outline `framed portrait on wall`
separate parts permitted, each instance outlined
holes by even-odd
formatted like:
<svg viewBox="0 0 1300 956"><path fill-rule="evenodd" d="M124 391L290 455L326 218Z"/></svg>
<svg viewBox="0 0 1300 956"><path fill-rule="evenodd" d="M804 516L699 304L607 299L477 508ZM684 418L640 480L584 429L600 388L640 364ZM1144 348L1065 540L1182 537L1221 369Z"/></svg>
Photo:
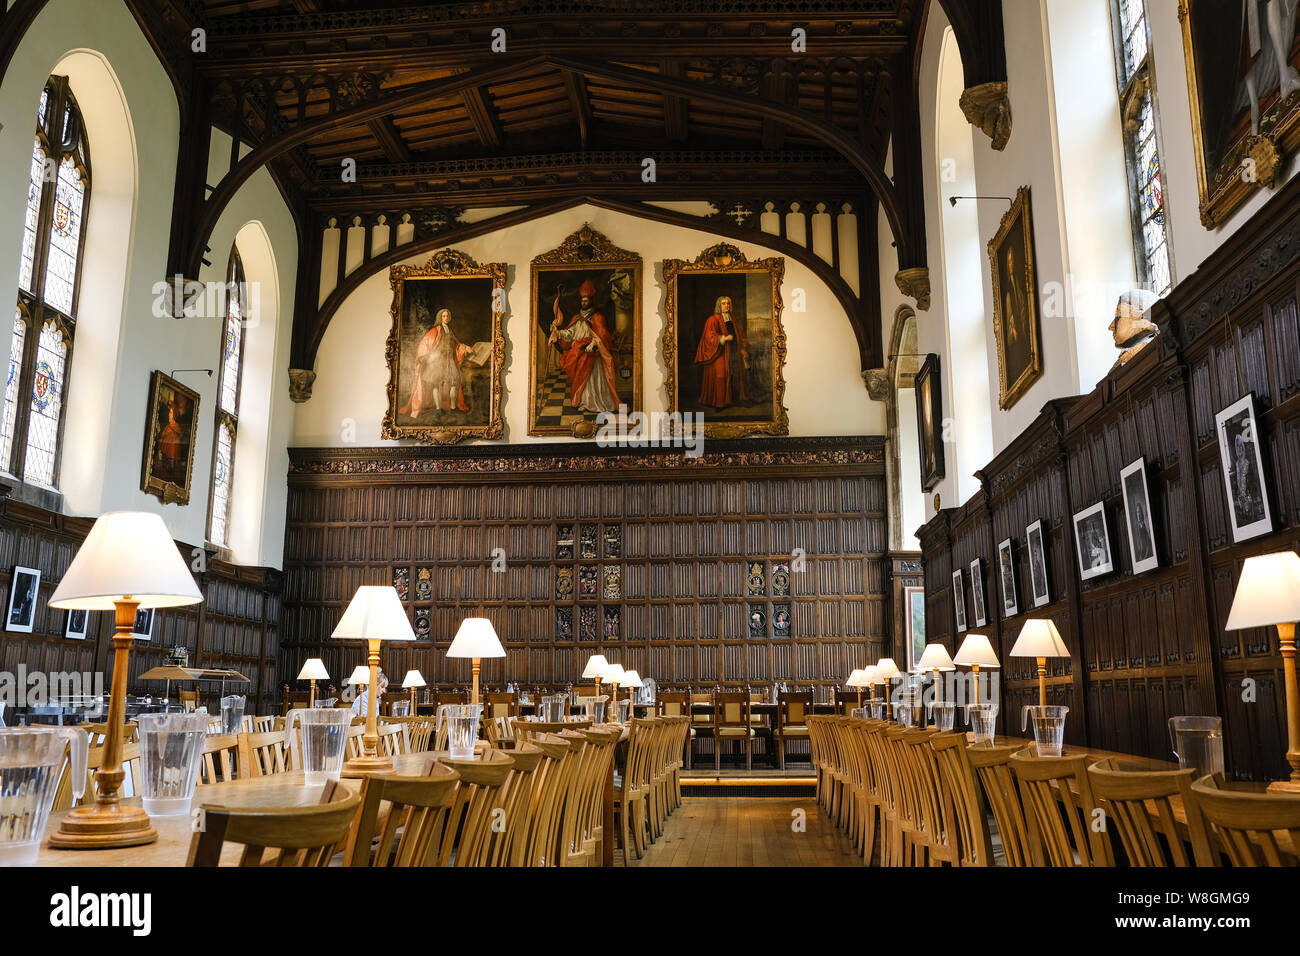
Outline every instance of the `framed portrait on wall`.
<svg viewBox="0 0 1300 956"><path fill-rule="evenodd" d="M916 663L924 652L926 640L925 623L925 599L924 586L905 586L903 590L904 610L906 617L906 627L908 663L908 672L915 670Z"/></svg>
<svg viewBox="0 0 1300 956"><path fill-rule="evenodd" d="M1019 613L1014 564L1014 546L1011 538L1006 538L998 546L998 567L1004 618L1013 617Z"/></svg>
<svg viewBox="0 0 1300 956"><path fill-rule="evenodd" d="M193 459L197 435L199 399L198 393L156 369L151 376L145 428L142 479L142 490L157 497L164 503L188 504L190 497Z"/></svg>
<svg viewBox="0 0 1300 956"><path fill-rule="evenodd" d="M963 577L963 572L959 569L952 572L952 588L957 633L967 632L967 626Z"/></svg>
<svg viewBox="0 0 1300 956"><path fill-rule="evenodd" d="M585 224L554 249L534 257L531 266L529 377L529 434L592 438L597 432L597 415L618 415L641 409L641 256L618 247L598 231Z"/></svg>
<svg viewBox="0 0 1300 956"><path fill-rule="evenodd" d="M982 627L987 626L988 622L982 559L977 557L970 564L972 605L976 627Z"/></svg>
<svg viewBox="0 0 1300 956"><path fill-rule="evenodd" d="M783 403L786 342L781 322L784 259L776 256L750 262L736 246L724 242L705 249L692 261L669 259L662 264L666 295L666 323L663 344L669 412L700 413L706 437L739 437L752 434L787 435L788 413Z"/></svg>
<svg viewBox="0 0 1300 956"><path fill-rule="evenodd" d="M1029 562L1031 589L1034 607L1039 607L1050 603L1050 593L1044 534L1041 520L1037 520L1026 527L1026 547Z"/></svg>
<svg viewBox="0 0 1300 956"><path fill-rule="evenodd" d="M926 355L914 379L914 388L917 407L918 445L920 457L920 473L922 490L928 492L945 477L945 468L942 420L943 412L939 356L933 353Z"/></svg>
<svg viewBox="0 0 1300 956"><path fill-rule="evenodd" d="M1073 520L1081 578L1086 581L1111 572L1114 567L1107 527L1103 501L1097 503L1075 514Z"/></svg>
<svg viewBox="0 0 1300 956"><path fill-rule="evenodd" d="M39 588L41 577L41 570L16 565L12 570L9 597L6 618L5 630L11 632L32 633L39 596Z"/></svg>
<svg viewBox="0 0 1300 956"><path fill-rule="evenodd" d="M1041 352L1039 314L1029 187L1021 186L1010 208L1003 216L998 231L987 246L992 278L994 325L999 377L999 408L1011 408L1043 374Z"/></svg>
<svg viewBox="0 0 1300 956"><path fill-rule="evenodd" d="M89 611L82 609L74 609L66 612L65 629L65 637L72 639L85 639L87 635Z"/></svg>
<svg viewBox="0 0 1300 956"><path fill-rule="evenodd" d="M1273 187L1278 173L1300 145L1300 97L1291 95L1300 89L1300 48L1296 44L1296 2L1227 2L1223 0L1180 0L1179 5L1202 224L1209 229L1217 228L1260 187Z"/></svg>
<svg viewBox="0 0 1300 956"><path fill-rule="evenodd" d="M134 639L151 640L156 612L154 608L138 608L136 613L131 635Z"/></svg>
<svg viewBox="0 0 1300 956"><path fill-rule="evenodd" d="M1154 569L1159 565L1144 458L1139 458L1121 470L1121 482L1125 507L1126 524L1134 575Z"/></svg>
<svg viewBox="0 0 1300 956"><path fill-rule="evenodd" d="M1267 492L1253 394L1247 394L1216 414L1216 428L1231 531L1235 544L1273 531L1273 522Z"/></svg>
<svg viewBox="0 0 1300 956"><path fill-rule="evenodd" d="M507 267L505 263L479 263L457 250L443 250L433 255L424 265L393 266L389 271L392 289L391 328L385 351L389 372L386 410L380 433L385 439L411 439L447 445L470 437L494 439L503 436L502 385L505 345L503 326Z"/></svg>

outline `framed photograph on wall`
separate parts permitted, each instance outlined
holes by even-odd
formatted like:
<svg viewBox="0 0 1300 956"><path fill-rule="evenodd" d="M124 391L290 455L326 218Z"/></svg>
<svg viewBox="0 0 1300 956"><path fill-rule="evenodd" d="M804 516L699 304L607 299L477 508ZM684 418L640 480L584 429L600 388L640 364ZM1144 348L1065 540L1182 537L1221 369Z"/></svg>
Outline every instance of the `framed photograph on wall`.
<svg viewBox="0 0 1300 956"><path fill-rule="evenodd" d="M67 610L65 626L65 638L76 639L85 639L87 634L89 611L83 609Z"/></svg>
<svg viewBox="0 0 1300 956"><path fill-rule="evenodd" d="M662 262L666 318L663 346L669 412L703 414L705 436L731 438L753 434L788 435L788 414L784 404L786 341L781 322L782 301L780 291L785 269L784 258L772 257L750 262L735 245L723 243L706 248L694 261L667 259Z"/></svg>
<svg viewBox="0 0 1300 956"><path fill-rule="evenodd" d="M1267 494L1253 394L1247 394L1216 414L1216 427L1233 541L1241 542L1273 531L1273 522Z"/></svg>
<svg viewBox="0 0 1300 956"><path fill-rule="evenodd" d="M956 624L956 628L959 633L967 631L963 577L963 572L959 569L952 573L952 587Z"/></svg>
<svg viewBox="0 0 1300 956"><path fill-rule="evenodd" d="M16 565L11 572L11 583L7 610L5 630L12 632L32 633L39 594L41 571Z"/></svg>
<svg viewBox="0 0 1300 956"><path fill-rule="evenodd" d="M1031 588L1034 607L1039 607L1050 603L1050 591L1045 549L1045 539L1041 520L1037 520L1026 527L1026 547L1029 561Z"/></svg>
<svg viewBox="0 0 1300 956"><path fill-rule="evenodd" d="M914 671L916 662L924 652L926 640L925 623L925 598L924 587L916 586L907 586L903 588L908 656L908 672Z"/></svg>
<svg viewBox="0 0 1300 956"><path fill-rule="evenodd" d="M192 472L198 425L199 394L162 372L155 369L151 378L146 419L141 490L157 497L164 503L189 504Z"/></svg>
<svg viewBox="0 0 1300 956"><path fill-rule="evenodd" d="M922 490L928 492L945 477L945 467L942 428L943 410L939 358L937 354L931 353L926 356L914 378L914 387L917 409L918 444L920 457L920 471Z"/></svg>
<svg viewBox="0 0 1300 956"><path fill-rule="evenodd" d="M136 614L131 636L136 639L151 640L152 631L154 626L155 608L138 608Z"/></svg>
<svg viewBox="0 0 1300 956"><path fill-rule="evenodd" d="M988 620L986 605L986 598L982 559L977 557L970 563L972 603L976 627L982 627L987 626Z"/></svg>
<svg viewBox="0 0 1300 956"><path fill-rule="evenodd" d="M1121 482L1125 507L1126 525L1134 574L1138 574L1157 568L1159 564L1151 510L1144 457L1139 458L1121 470Z"/></svg>
<svg viewBox="0 0 1300 956"><path fill-rule="evenodd" d="M1086 581L1110 573L1113 569L1113 560L1107 528L1103 501L1097 503L1075 514L1073 520L1081 578Z"/></svg>
<svg viewBox="0 0 1300 956"><path fill-rule="evenodd" d="M1009 618L1019 614L1014 565L1014 546L1011 538L1007 538L998 545L998 565L1003 607L1003 617Z"/></svg>
<svg viewBox="0 0 1300 956"><path fill-rule="evenodd" d="M506 263L479 263L457 250L442 250L423 265L394 266L389 270L392 289L391 328L386 347L389 375L386 410L380 436L386 439L411 438L430 443L449 444L468 438L495 439L503 436L502 379L505 351L504 326Z"/></svg>
<svg viewBox="0 0 1300 956"><path fill-rule="evenodd" d="M1011 408L1043 374L1040 340L1039 315L1029 188L1023 185L1018 190L1011 207L1002 218L998 231L987 246L992 278L994 325L999 377L999 408Z"/></svg>

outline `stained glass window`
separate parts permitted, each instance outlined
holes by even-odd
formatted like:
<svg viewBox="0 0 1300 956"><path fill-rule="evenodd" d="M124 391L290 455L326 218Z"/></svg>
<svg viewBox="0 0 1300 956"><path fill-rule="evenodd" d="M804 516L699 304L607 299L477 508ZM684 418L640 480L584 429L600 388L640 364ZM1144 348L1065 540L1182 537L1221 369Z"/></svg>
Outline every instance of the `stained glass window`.
<svg viewBox="0 0 1300 956"><path fill-rule="evenodd" d="M241 261L237 250L232 250L227 273L226 310L220 346L220 372L218 405L216 413L213 466L208 538L212 543L223 547L228 546L229 513L233 483L234 454L238 428L239 405L245 325L244 296L245 280Z"/></svg>
<svg viewBox="0 0 1300 956"><path fill-rule="evenodd" d="M210 538L212 542L224 546L227 539L227 518L232 480L233 434L229 426L223 422L217 430L216 448L214 465Z"/></svg>
<svg viewBox="0 0 1300 956"><path fill-rule="evenodd" d="M53 489L58 483L61 422L67 384L66 373L75 332L77 292L90 186L89 153L82 119L65 77L51 77L38 103L36 135L32 153L19 266L19 288L0 431L0 468L27 483Z"/></svg>

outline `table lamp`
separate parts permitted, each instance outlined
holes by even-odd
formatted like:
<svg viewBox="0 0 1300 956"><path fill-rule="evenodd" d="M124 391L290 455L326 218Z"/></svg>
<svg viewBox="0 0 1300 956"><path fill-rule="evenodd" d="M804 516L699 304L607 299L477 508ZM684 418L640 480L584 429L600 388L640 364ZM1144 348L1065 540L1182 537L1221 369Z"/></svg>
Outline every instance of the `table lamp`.
<svg viewBox="0 0 1300 956"><path fill-rule="evenodd" d="M402 684L402 688L409 688L411 697L410 704L410 716L416 716L417 706L417 689L428 685L418 669L412 669L407 672Z"/></svg>
<svg viewBox="0 0 1300 956"><path fill-rule="evenodd" d="M644 686L639 674L636 670L628 670L623 673L622 678L622 686L629 688L629 719L634 716L633 710L633 706L636 690Z"/></svg>
<svg viewBox="0 0 1300 956"><path fill-rule="evenodd" d="M999 668L1000 664L987 637L982 634L972 632L967 635L953 660L954 665L971 667L974 680L974 704L979 705L979 688L978 679L980 667Z"/></svg>
<svg viewBox="0 0 1300 956"><path fill-rule="evenodd" d="M621 664L608 664L603 676L605 681L613 686L610 703L605 712L616 716L616 708L619 689L624 675L624 670Z"/></svg>
<svg viewBox="0 0 1300 956"><path fill-rule="evenodd" d="M1046 658L1051 657L1057 658L1070 656L1056 627L1050 619L1027 619L1008 656L1016 657L1035 657L1037 661L1037 672L1039 688L1039 706L1046 706Z"/></svg>
<svg viewBox="0 0 1300 956"><path fill-rule="evenodd" d="M866 673L864 669L853 669L845 683L846 687L855 688L857 692L858 707L861 708L862 704L862 687L866 685Z"/></svg>
<svg viewBox="0 0 1300 956"><path fill-rule="evenodd" d="M923 652L916 665L918 670L930 670L933 674L936 701L942 701L941 693L942 685L940 677L940 672L951 672L957 669L945 645L938 642L932 642L925 645Z"/></svg>
<svg viewBox="0 0 1300 956"><path fill-rule="evenodd" d="M1300 792L1300 687L1297 683L1295 626L1300 617L1300 556L1292 551L1250 557L1244 562L1225 630L1276 626L1283 663L1288 745L1286 758L1291 767L1290 780L1269 783L1269 792Z"/></svg>
<svg viewBox="0 0 1300 956"><path fill-rule="evenodd" d="M471 617L463 620L456 636L447 652L448 658L470 658L472 662L472 704L479 704L479 692L480 662L482 658L501 658L507 656L490 620L482 617Z"/></svg>
<svg viewBox="0 0 1300 956"><path fill-rule="evenodd" d="M589 657L580 679L595 679L595 696L599 696L601 680L609 665L605 657L599 653Z"/></svg>
<svg viewBox="0 0 1300 956"><path fill-rule="evenodd" d="M309 707L315 707L316 679L328 679L329 675L321 659L312 657L305 662L296 679L310 681Z"/></svg>
<svg viewBox="0 0 1300 956"><path fill-rule="evenodd" d="M345 683L356 685L364 685L369 683L369 667L366 663L356 667Z"/></svg>
<svg viewBox="0 0 1300 956"><path fill-rule="evenodd" d="M863 685L869 688L872 700L875 700L875 685L878 681L876 665L869 665L863 669Z"/></svg>
<svg viewBox="0 0 1300 956"><path fill-rule="evenodd" d="M122 806L119 792L125 776L121 763L122 737L125 721L125 698L136 613L139 608L179 607L204 600L161 517L151 512L110 512L98 517L49 601L49 607L72 610L115 610L114 661L102 764L95 774L97 796L92 804L70 810L49 842L54 847L73 849L98 849L140 845L154 842L158 835L143 808Z"/></svg>
<svg viewBox="0 0 1300 956"><path fill-rule="evenodd" d="M886 719L889 719L891 714L889 689L894 679L900 676L900 672L892 658L885 657L878 660L875 666L875 683L884 683L886 687L885 698L885 707Z"/></svg>
<svg viewBox="0 0 1300 956"><path fill-rule="evenodd" d="M397 592L392 586L363 585L359 587L331 637L340 640L365 640L368 646L366 727L362 738L363 752L361 756L348 759L341 771L341 776L354 778L376 773L393 773L393 766L389 756L378 753L377 709L377 683L380 643L385 640L415 641L415 634Z"/></svg>

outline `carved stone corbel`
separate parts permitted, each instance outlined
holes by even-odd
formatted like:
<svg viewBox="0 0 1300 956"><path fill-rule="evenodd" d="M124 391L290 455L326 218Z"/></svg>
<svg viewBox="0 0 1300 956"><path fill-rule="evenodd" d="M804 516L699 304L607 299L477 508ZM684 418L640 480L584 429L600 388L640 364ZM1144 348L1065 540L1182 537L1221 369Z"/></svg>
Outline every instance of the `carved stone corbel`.
<svg viewBox="0 0 1300 956"><path fill-rule="evenodd" d="M914 299L919 310L928 311L930 304L930 298L931 292L928 268L922 267L914 267L901 270L895 275L895 282L901 293Z"/></svg>
<svg viewBox="0 0 1300 956"><path fill-rule="evenodd" d="M887 370L883 368L863 370L861 374L870 398L874 401L881 402L886 401L890 391L890 382Z"/></svg>
<svg viewBox="0 0 1300 956"><path fill-rule="evenodd" d="M307 402L311 398L313 385L316 378L315 370L305 369L291 369L289 371L289 393L292 401L299 404Z"/></svg>
<svg viewBox="0 0 1300 956"><path fill-rule="evenodd" d="M963 91L958 102L966 119L991 139L992 149L1002 151L1008 142L1012 127L1012 118L1006 80L980 84Z"/></svg>

